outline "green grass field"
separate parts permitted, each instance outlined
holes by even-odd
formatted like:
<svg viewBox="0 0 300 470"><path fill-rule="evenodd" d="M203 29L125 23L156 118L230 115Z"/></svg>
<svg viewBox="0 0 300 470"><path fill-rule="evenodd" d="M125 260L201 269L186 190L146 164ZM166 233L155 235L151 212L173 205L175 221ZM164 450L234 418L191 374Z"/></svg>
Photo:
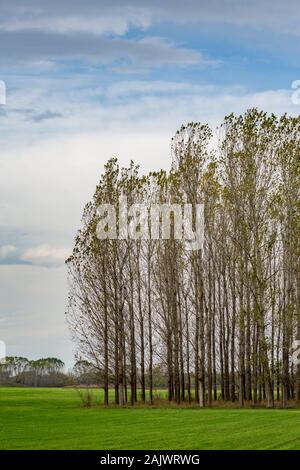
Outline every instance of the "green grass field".
<svg viewBox="0 0 300 470"><path fill-rule="evenodd" d="M106 409L96 405L91 408L83 408L76 391L72 389L55 389L9 388L0 388L0 449L169 449L300 449L300 410L230 409L159 408L116 408ZM100 392L95 391L95 400L101 400Z"/></svg>

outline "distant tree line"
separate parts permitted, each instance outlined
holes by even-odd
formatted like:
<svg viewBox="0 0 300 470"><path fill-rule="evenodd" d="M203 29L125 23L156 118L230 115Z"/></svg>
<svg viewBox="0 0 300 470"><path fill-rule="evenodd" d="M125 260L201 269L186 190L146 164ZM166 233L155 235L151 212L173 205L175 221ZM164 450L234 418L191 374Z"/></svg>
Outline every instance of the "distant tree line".
<svg viewBox="0 0 300 470"><path fill-rule="evenodd" d="M0 384L17 384L31 386L62 386L69 382L66 374L63 373L64 363L59 359L50 357L48 358L43 358L36 360L29 360L24 357L8 356L0 364Z"/></svg>
<svg viewBox="0 0 300 470"><path fill-rule="evenodd" d="M295 340L300 339L300 117L277 117L253 109L241 116L227 115L218 131L218 149L211 150L212 133L207 125L192 123L182 127L172 140L172 169L141 176L135 163L121 170L116 159L109 160L91 201L86 205L72 255L68 260L70 288L67 318L80 356L92 364L100 374L105 396L105 405L109 404L109 388L113 383L115 403L122 405L129 401L133 406L138 399L153 401L153 372L159 364L167 378L169 401L196 403L200 406L211 406L214 400L238 401L241 407L246 403L287 406L292 399L300 404L300 366L292 353ZM167 204L204 203L205 237L203 249L196 251L187 250L185 240L115 239L98 240L96 229L99 222L98 205L106 203L117 205L121 194L126 194L129 203ZM173 234L175 220L171 216L170 225Z"/></svg>
<svg viewBox="0 0 300 470"><path fill-rule="evenodd" d="M104 379L103 370L99 370L90 362L86 360L78 360L70 370L64 371L65 364L59 358L44 358L36 360L30 360L24 357L18 356L9 356L0 362L0 385L20 385L38 387L49 387L53 386L60 387L67 386L98 387L103 384ZM168 379L167 375L164 371L163 365L156 365L153 371L153 383L155 388L163 389L167 387ZM113 379L108 386L113 387Z"/></svg>

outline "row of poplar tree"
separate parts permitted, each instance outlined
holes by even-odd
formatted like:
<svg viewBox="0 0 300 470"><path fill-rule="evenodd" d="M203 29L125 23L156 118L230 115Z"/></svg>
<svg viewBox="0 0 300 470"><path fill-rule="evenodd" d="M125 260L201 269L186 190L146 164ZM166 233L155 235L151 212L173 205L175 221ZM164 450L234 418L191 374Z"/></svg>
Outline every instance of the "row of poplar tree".
<svg viewBox="0 0 300 470"><path fill-rule="evenodd" d="M273 407L277 400L284 407L291 401L300 401L300 367L293 349L300 337L300 117L275 116L253 109L240 116L228 115L217 131L217 145L213 148L211 131L207 125L192 123L182 127L172 140L172 165L169 173L163 170L140 177L138 166L131 163L129 168L120 169L116 159L109 160L91 201L85 207L82 220L83 224L77 235L72 255L68 260L70 287L67 318L81 357L93 363L103 376L105 404L108 405L111 395L108 390L114 387L114 402L121 405L129 401L132 405L138 400L153 402L153 368L159 364L168 376L168 401L197 403L201 406L211 406L215 400L237 401L242 406L251 402ZM203 203L205 224L204 243L202 250L187 250L184 240L109 240L99 240L95 232L99 219L97 208L103 202L118 205L120 194L126 194L129 203L147 202L149 206L159 203Z"/></svg>

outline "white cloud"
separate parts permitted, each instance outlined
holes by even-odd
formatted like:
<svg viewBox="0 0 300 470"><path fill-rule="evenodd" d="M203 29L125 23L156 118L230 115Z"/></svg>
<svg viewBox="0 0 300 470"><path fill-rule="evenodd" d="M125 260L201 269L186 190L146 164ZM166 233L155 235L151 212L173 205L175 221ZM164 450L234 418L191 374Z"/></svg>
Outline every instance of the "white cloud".
<svg viewBox="0 0 300 470"><path fill-rule="evenodd" d="M111 15L93 17L82 14L82 16L69 14L71 15L60 17L53 17L49 20L45 17L41 17L37 19L33 18L34 17L21 19L16 17L11 19L8 21L2 20L1 29L8 32L14 32L30 30L31 31L47 31L53 33L66 33L68 34L76 32L78 33L87 32L97 35L101 35L107 33L114 33L118 35L123 35L128 29L130 25L143 28L149 25L149 23L141 20L143 18L133 18L129 19L120 17L115 17Z"/></svg>
<svg viewBox="0 0 300 470"><path fill-rule="evenodd" d="M50 265L58 265L63 264L66 259L70 254L71 250L66 248L56 247L52 247L46 244L41 245L27 249L21 256L21 260L28 261L35 265L41 265L45 266Z"/></svg>
<svg viewBox="0 0 300 470"><path fill-rule="evenodd" d="M135 3L125 2L114 2L103 0L99 1L87 0L84 3L71 0L46 2L42 0L22 0L25 5L21 9L17 3L18 0L10 0L9 4L3 4L0 8L1 15L0 26L2 30L11 32L31 30L55 32L69 34L76 32L86 32L97 35L111 33L122 35L128 31L129 27L147 28L151 23L151 12L146 8Z"/></svg>
<svg viewBox="0 0 300 470"><path fill-rule="evenodd" d="M3 260L4 260L10 257L17 252L17 248L15 246L11 245L3 245L5 246L0 246L0 263L2 259Z"/></svg>
<svg viewBox="0 0 300 470"><path fill-rule="evenodd" d="M111 98L126 97L139 94L140 95L149 95L159 93L170 94L178 94L183 93L192 94L203 92L216 91L216 87L210 86L209 85L205 86L196 85L186 82L156 80L148 81L144 80L136 81L133 80L129 81L125 81L117 82L109 86L107 92L107 96Z"/></svg>
<svg viewBox="0 0 300 470"><path fill-rule="evenodd" d="M216 61L204 58L199 52L172 43L160 37L147 37L136 39L129 39L122 37L109 37L105 36L97 37L86 33L75 35L66 35L55 33L31 31L9 32L0 29L0 48L1 54L0 59L2 64L9 68L17 63L43 64L60 60L80 60L86 63L106 65L116 65L120 67L120 61L126 66L130 65L142 67L157 67L167 65L173 65L184 66L197 64L202 65L214 65Z"/></svg>
<svg viewBox="0 0 300 470"><path fill-rule="evenodd" d="M71 252L71 248L60 247L56 247L46 244L42 244L37 246L26 248L21 246L17 247L13 245L6 245L0 246L0 265L21 265L25 264L27 265L51 267L62 265Z"/></svg>
<svg viewBox="0 0 300 470"><path fill-rule="evenodd" d="M43 140L53 141L58 138L62 138L64 142L84 135L95 136L104 136L104 142L116 134L166 133L170 137L183 122L194 120L207 121L214 126L223 119L224 114L232 112L240 113L250 107L257 106L271 112L297 114L300 110L291 102L292 89L269 90L258 92L248 92L240 87L223 87L199 85L186 82L155 80L121 81L99 87L99 83L93 82L84 84L84 78L70 86L69 80L42 80L29 84L25 83L23 89L17 89L9 93L4 116L0 116L2 129L5 134L2 151L5 151L5 143L13 142L16 148L14 137L18 133L18 146L22 147Z"/></svg>
<svg viewBox="0 0 300 470"><path fill-rule="evenodd" d="M66 34L86 32L97 35L107 33L124 34L131 26L144 29L152 25L165 21L184 24L215 23L223 23L233 25L246 25L256 29L264 30L268 28L273 31L294 34L300 34L299 21L300 17L298 0L290 0L284 3L279 0L254 0L250 2L243 2L239 0L187 0L183 2L179 0L125 0L100 0L86 0L82 2L71 0L53 0L49 2L45 0L22 0L22 7L18 0L8 0L0 5L0 28L9 31L19 31L30 30L56 32Z"/></svg>

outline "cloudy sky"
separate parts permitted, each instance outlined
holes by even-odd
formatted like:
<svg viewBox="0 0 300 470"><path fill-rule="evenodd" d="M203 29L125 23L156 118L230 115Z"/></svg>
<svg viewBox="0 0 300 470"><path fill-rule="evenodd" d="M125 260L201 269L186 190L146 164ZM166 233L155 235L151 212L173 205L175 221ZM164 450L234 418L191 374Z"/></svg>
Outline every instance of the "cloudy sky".
<svg viewBox="0 0 300 470"><path fill-rule="evenodd" d="M170 139L181 124L191 120L208 122L214 129L225 114L232 112L240 113L252 106L279 113L299 114L300 106L292 102L292 82L299 79L300 13L298 0L254 0L250 2L241 0L148 0L0 0L0 79L6 83L6 105L0 105L0 340L5 341L8 355L21 355L33 358L44 356L58 356L71 366L73 348L64 319L67 293L66 269L63 262L71 249L75 233L80 224L82 209L91 196L106 160L116 155L124 165L132 158L146 171L159 167L168 168Z"/></svg>

